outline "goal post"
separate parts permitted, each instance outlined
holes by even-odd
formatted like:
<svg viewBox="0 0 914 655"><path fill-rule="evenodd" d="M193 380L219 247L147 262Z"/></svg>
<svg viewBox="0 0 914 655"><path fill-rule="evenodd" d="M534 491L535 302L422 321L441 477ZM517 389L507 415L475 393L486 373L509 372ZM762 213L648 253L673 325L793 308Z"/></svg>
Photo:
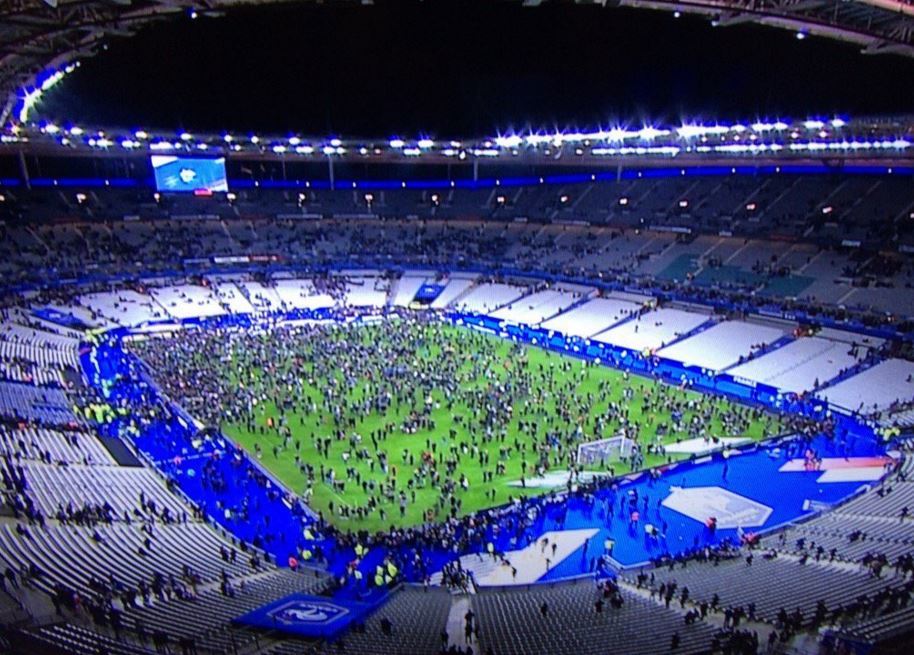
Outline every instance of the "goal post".
<svg viewBox="0 0 914 655"><path fill-rule="evenodd" d="M614 461L631 455L635 445L635 441L621 435L580 444L577 451L577 464L586 466L603 461Z"/></svg>

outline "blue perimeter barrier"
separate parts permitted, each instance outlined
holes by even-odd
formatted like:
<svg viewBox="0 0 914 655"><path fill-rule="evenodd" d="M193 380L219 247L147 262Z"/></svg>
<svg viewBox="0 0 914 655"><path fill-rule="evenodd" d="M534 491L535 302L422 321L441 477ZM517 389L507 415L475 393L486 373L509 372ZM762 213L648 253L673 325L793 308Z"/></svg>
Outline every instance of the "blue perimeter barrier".
<svg viewBox="0 0 914 655"><path fill-rule="evenodd" d="M132 331L119 328L83 354L83 364L91 383L113 402L135 407L157 405L170 408L160 419L132 439L137 446L215 521L242 540L268 552L280 565L306 548L321 553L321 563L337 577L345 576L347 565L356 558L354 548L357 542L370 548L358 567L364 579L345 578L341 598L349 591L355 601L372 592L372 570L387 557L397 565L404 580L419 582L457 556L453 549L436 546L437 538L425 538L423 530L407 531L408 536L349 535L323 523L288 490L221 434L205 434L173 403L162 395L149 378L142 362L122 349L120 340ZM884 450L871 425L853 412L831 413L838 426L836 440L795 441L782 439L770 444L749 444L736 452L747 455L726 461L720 453L660 467L658 479L641 472L559 493L553 492L478 512L476 526L458 525L453 536L460 553L483 553L491 542L498 553L524 547L546 531L594 520L594 502L614 504L625 493L667 493L673 484L665 478L684 480L691 470L705 483L714 482L722 469L725 480L727 466L757 468L770 460L773 472L782 457L799 456L811 446L837 456L881 454ZM450 313L446 317L452 322L527 343L678 384L684 379L691 387L778 411L822 418L835 409L822 402L779 394L776 389L746 385L729 376L712 376L669 361L522 326L507 325L483 316ZM611 523L601 529L601 536L621 541L609 561L620 567L637 566L657 557L679 554L736 537L735 531L720 530L710 535L700 527L684 525L676 543L642 544L637 534L626 534ZM827 506L859 491L860 485L832 485L823 490L810 481L801 506L774 512L779 521L759 532L774 530L788 522L810 517L809 502L815 493L822 494L816 507ZM585 546L578 566L559 567L542 581L563 577L606 574L602 549ZM204 328L255 325L264 317L232 316L181 321L186 326ZM291 319L333 319L336 314L329 310L301 310L283 315ZM126 436L128 421L117 420L104 428L113 435ZM311 540L305 537L305 528L313 532ZM213 480L219 480L219 492L214 489Z"/></svg>

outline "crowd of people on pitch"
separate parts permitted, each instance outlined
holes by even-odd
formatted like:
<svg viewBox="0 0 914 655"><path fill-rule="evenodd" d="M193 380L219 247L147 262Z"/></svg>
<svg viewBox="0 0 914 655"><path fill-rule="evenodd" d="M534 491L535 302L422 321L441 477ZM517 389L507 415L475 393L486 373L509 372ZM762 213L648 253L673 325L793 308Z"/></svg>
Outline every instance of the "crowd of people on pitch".
<svg viewBox="0 0 914 655"><path fill-rule="evenodd" d="M524 495L529 483L550 471L567 471L571 481L582 471L576 452L581 443L621 434L636 444L619 462L601 460L599 468L613 476L644 465L648 455L667 462L665 445L675 440L743 435L756 423L766 435L779 433L786 419L715 396L686 392L673 386L622 374L621 382L594 375L595 365L555 356L546 363L529 364L524 346L514 346L505 354L503 342L478 333L450 328L446 323L424 315L412 315L392 325L327 324L278 328L269 332L233 330L187 331L168 339L147 341L134 347L153 370L170 372L159 376L164 390L193 416L212 426L232 426L256 437L254 457L295 462L304 500L329 513L328 520L341 519L357 527L369 518L383 525L402 521L408 514L414 523L453 518L465 513L464 496L482 487L489 505L509 502ZM391 445L399 435L418 435L409 448ZM434 499L417 507L422 490L435 489ZM317 502L327 498L326 487L338 498ZM503 482L515 478L514 489Z"/></svg>

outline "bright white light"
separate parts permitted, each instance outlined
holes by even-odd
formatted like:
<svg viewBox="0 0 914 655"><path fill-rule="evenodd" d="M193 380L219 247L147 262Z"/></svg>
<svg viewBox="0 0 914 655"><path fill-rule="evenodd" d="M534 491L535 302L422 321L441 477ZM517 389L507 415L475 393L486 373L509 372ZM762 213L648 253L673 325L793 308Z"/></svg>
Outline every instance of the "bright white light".
<svg viewBox="0 0 914 655"><path fill-rule="evenodd" d="M752 129L757 132L761 132L773 130L782 131L788 129L789 125L781 120L773 123L765 122L758 122L751 125Z"/></svg>
<svg viewBox="0 0 914 655"><path fill-rule="evenodd" d="M806 120L803 124L806 129L813 130L819 130L824 127L824 123L819 120Z"/></svg>
<svg viewBox="0 0 914 655"><path fill-rule="evenodd" d="M87 198L85 194L83 193L77 193L75 197L78 203L81 204L85 202Z"/></svg>
<svg viewBox="0 0 914 655"><path fill-rule="evenodd" d="M806 38L806 34L803 32L797 32L796 35L796 39L799 40L803 40Z"/></svg>
<svg viewBox="0 0 914 655"><path fill-rule="evenodd" d="M223 137L225 143L231 143L233 140L233 138L231 134L225 134Z"/></svg>
<svg viewBox="0 0 914 655"><path fill-rule="evenodd" d="M619 200L619 205L622 206L627 206L629 203L629 199L626 197L621 197Z"/></svg>
<svg viewBox="0 0 914 655"><path fill-rule="evenodd" d="M280 144L278 144L273 146L272 151L277 154L284 154L287 150L285 146Z"/></svg>
<svg viewBox="0 0 914 655"><path fill-rule="evenodd" d="M725 134L731 129L727 126L717 125L713 126L691 125L684 125L677 129L678 135L682 138L688 139L708 135L718 135Z"/></svg>
<svg viewBox="0 0 914 655"><path fill-rule="evenodd" d="M141 145L139 142L127 139L121 141L120 146L126 149L133 149L138 147Z"/></svg>
<svg viewBox="0 0 914 655"><path fill-rule="evenodd" d="M830 122L833 128L840 128L845 126L847 122L840 118L835 118Z"/></svg>
<svg viewBox="0 0 914 655"><path fill-rule="evenodd" d="M362 155L367 155L368 153L368 149L364 146L359 148L359 153Z"/></svg>
<svg viewBox="0 0 914 655"><path fill-rule="evenodd" d="M533 146L537 146L542 144L551 142L555 137L549 136L536 134L532 134L528 136L527 135L526 140L527 144Z"/></svg>
<svg viewBox="0 0 914 655"><path fill-rule="evenodd" d="M326 146L322 148L322 150L323 154L327 155L331 155L335 153L335 148L331 146Z"/></svg>
<svg viewBox="0 0 914 655"><path fill-rule="evenodd" d="M237 198L237 197L235 193L231 192L227 193L226 197L229 202L234 202Z"/></svg>
<svg viewBox="0 0 914 655"><path fill-rule="evenodd" d="M77 126L72 126L69 131L72 136L79 136L83 134L84 133L82 129L83 128L81 128Z"/></svg>
<svg viewBox="0 0 914 655"><path fill-rule="evenodd" d="M661 136L665 136L670 134L669 130L658 129L652 126L644 126L638 133L639 138L646 141L651 141Z"/></svg>
<svg viewBox="0 0 914 655"><path fill-rule="evenodd" d="M704 135L707 133L705 127L698 125L683 125L677 129L677 132L680 137L686 139Z"/></svg>
<svg viewBox="0 0 914 655"><path fill-rule="evenodd" d="M256 145L260 143L260 138L256 135L252 135L254 136L251 136L250 140L252 144Z"/></svg>
<svg viewBox="0 0 914 655"><path fill-rule="evenodd" d="M681 152L681 148L674 146L640 146L636 147L624 147L594 148L590 153L596 156L639 155L659 155L676 156Z"/></svg>
<svg viewBox="0 0 914 655"><path fill-rule="evenodd" d="M517 135L513 135L509 136L500 136L495 139L495 143L498 147L511 149L516 148L523 143L523 139Z"/></svg>
<svg viewBox="0 0 914 655"><path fill-rule="evenodd" d="M312 154L314 151L314 147L307 145L297 146L294 151L298 154Z"/></svg>
<svg viewBox="0 0 914 655"><path fill-rule="evenodd" d="M831 206L824 206L821 211L823 215L827 215L833 212L833 207Z"/></svg>
<svg viewBox="0 0 914 655"><path fill-rule="evenodd" d="M63 79L65 75L71 72L78 66L78 62L68 65L63 68L50 73L36 88L22 90L22 100L20 109L18 113L19 123L26 123L30 112L40 101L44 93Z"/></svg>
<svg viewBox="0 0 914 655"><path fill-rule="evenodd" d="M334 147L339 147L342 145L342 141L338 138L333 138L330 140L330 144Z"/></svg>
<svg viewBox="0 0 914 655"><path fill-rule="evenodd" d="M43 131L49 134L55 134L59 132L59 127L54 124L50 123L44 127Z"/></svg>
<svg viewBox="0 0 914 655"><path fill-rule="evenodd" d="M431 139L426 138L420 139L417 143L418 147L424 149L429 149L434 147L434 141Z"/></svg>
<svg viewBox="0 0 914 655"><path fill-rule="evenodd" d="M401 139L397 138L389 140L389 145L391 148L398 149L405 147L405 142Z"/></svg>
<svg viewBox="0 0 914 655"><path fill-rule="evenodd" d="M198 150L204 151L208 150L208 144L204 143L198 143L197 146Z"/></svg>
<svg viewBox="0 0 914 655"><path fill-rule="evenodd" d="M188 141L192 139L193 138L191 134L186 132L184 132L180 134L180 139L183 141Z"/></svg>
<svg viewBox="0 0 914 655"><path fill-rule="evenodd" d="M301 139L299 137L293 136L294 137L290 137L288 141L290 145L295 146L299 145L301 143Z"/></svg>
<svg viewBox="0 0 914 655"><path fill-rule="evenodd" d="M148 133L142 130L137 130L134 135L137 139L141 139L141 140L149 138L148 137Z"/></svg>
<svg viewBox="0 0 914 655"><path fill-rule="evenodd" d="M407 156L420 156L421 152L420 148L405 148L402 153Z"/></svg>
<svg viewBox="0 0 914 655"><path fill-rule="evenodd" d="M149 149L152 151L156 151L171 150L173 146L170 142L164 141L160 141L162 142L157 142L150 144Z"/></svg>
<svg viewBox="0 0 914 655"><path fill-rule="evenodd" d="M625 139L636 135L636 133L620 128L611 128L605 135L605 140L615 142L619 142Z"/></svg>

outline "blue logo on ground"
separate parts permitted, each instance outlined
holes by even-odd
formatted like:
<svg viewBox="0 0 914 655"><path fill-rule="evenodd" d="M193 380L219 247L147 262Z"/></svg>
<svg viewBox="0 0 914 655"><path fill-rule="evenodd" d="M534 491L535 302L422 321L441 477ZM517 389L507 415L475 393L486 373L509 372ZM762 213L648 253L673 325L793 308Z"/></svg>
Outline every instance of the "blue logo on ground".
<svg viewBox="0 0 914 655"><path fill-rule="evenodd" d="M315 602L303 600L294 600L270 611L269 615L277 621L287 625L305 624L310 625L325 625L333 622L343 617L349 613L349 609L330 602Z"/></svg>
<svg viewBox="0 0 914 655"><path fill-rule="evenodd" d="M278 630L307 638L322 638L331 639L344 631L353 623L362 621L377 606L340 598L331 598L300 593L288 596L263 606L235 619L233 622L270 630Z"/></svg>

